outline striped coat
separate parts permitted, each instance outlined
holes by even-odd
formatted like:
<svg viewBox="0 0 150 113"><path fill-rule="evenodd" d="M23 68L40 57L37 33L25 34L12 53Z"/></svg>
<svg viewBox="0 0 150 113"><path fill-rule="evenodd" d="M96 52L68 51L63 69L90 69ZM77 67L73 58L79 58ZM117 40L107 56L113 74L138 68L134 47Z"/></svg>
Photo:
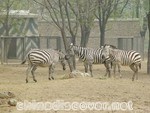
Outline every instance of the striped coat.
<svg viewBox="0 0 150 113"><path fill-rule="evenodd" d="M91 48L86 48L78 46L70 45L74 52L74 54L78 56L84 63L85 70L86 74L88 72L88 68L89 68L91 75L93 78L92 69L92 65L95 64L104 64L106 68L106 72L105 76L106 75L108 74L110 77L110 65L109 67L110 63L110 61L109 57L106 61L105 59L105 63L102 59L102 49L100 48L95 49Z"/></svg>
<svg viewBox="0 0 150 113"><path fill-rule="evenodd" d="M35 78L34 73L38 66L43 67L49 67L49 80L54 79L54 76L53 78L52 74L54 71L55 63L60 62L61 62L62 67L63 65L63 70L67 69L65 67L65 55L61 52L51 49L33 49L31 50L30 50L26 56L26 57L22 63L20 64L24 64L27 60L28 62L28 67L26 73L26 84L28 81L28 75L30 71L31 73L34 81L37 82L37 80Z"/></svg>
<svg viewBox="0 0 150 113"><path fill-rule="evenodd" d="M103 58L105 58L110 57L112 62L113 62L114 65L117 64L119 69L119 73L120 73L120 69L121 65L124 66L128 66L130 67L133 72L134 70L133 78L132 76L132 81L134 81L135 75L138 80L138 69L142 68L141 67L141 56L138 52L131 50L132 51L127 51L118 49L111 45L105 45L103 49L102 55L103 53ZM121 74L120 75L121 77Z"/></svg>

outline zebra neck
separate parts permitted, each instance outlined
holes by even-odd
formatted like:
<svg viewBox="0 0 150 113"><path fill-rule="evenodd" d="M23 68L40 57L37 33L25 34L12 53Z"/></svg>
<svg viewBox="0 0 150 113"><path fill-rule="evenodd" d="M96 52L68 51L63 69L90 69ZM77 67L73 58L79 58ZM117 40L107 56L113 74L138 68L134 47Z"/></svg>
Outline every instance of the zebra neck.
<svg viewBox="0 0 150 113"><path fill-rule="evenodd" d="M80 58L84 60L87 52L87 49L82 47L76 46L75 45L73 49L75 54Z"/></svg>

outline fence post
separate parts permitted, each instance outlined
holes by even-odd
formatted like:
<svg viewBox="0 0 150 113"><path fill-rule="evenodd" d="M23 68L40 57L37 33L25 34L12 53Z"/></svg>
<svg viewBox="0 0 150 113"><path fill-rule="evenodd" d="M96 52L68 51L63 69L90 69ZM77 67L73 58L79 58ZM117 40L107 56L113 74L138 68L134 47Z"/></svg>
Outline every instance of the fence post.
<svg viewBox="0 0 150 113"><path fill-rule="evenodd" d="M59 37L57 37L57 50L61 50L61 38Z"/></svg>
<svg viewBox="0 0 150 113"><path fill-rule="evenodd" d="M119 49L123 49L123 38L118 38L118 47Z"/></svg>
<svg viewBox="0 0 150 113"><path fill-rule="evenodd" d="M22 62L24 60L25 54L25 37L22 37Z"/></svg>
<svg viewBox="0 0 150 113"><path fill-rule="evenodd" d="M40 49L41 48L40 45L40 36L37 36L38 42L38 48Z"/></svg>
<svg viewBox="0 0 150 113"><path fill-rule="evenodd" d="M49 38L51 37L47 37L47 49L49 49L49 43L50 39Z"/></svg>
<svg viewBox="0 0 150 113"><path fill-rule="evenodd" d="M4 37L1 37L1 64L3 64L4 60Z"/></svg>

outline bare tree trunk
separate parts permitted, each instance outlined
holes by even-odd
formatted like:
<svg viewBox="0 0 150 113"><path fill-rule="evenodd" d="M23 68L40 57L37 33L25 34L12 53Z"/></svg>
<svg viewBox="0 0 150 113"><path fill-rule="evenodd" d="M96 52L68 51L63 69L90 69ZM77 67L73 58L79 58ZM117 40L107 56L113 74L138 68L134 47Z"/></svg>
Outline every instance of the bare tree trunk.
<svg viewBox="0 0 150 113"><path fill-rule="evenodd" d="M97 6L98 4L97 9L98 7L98 13L96 14L95 15L99 21L100 36L100 47L104 45L105 43L105 30L107 23L108 19L115 10L116 12L117 7L119 4L121 0L97 0ZM122 7L121 12L122 13L126 5L127 5L129 0L126 0L125 5Z"/></svg>
<svg viewBox="0 0 150 113"><path fill-rule="evenodd" d="M9 36L10 27L9 24L9 17L10 19L9 12L10 8L9 3L11 1L8 0L6 11L6 15L3 25L5 29L5 36ZM4 53L4 62L8 62L7 61L8 56L9 46L11 42L11 39L7 38L9 39L5 39L4 37L4 50L5 48Z"/></svg>
<svg viewBox="0 0 150 113"><path fill-rule="evenodd" d="M89 39L90 32L90 28L85 25L81 25L81 41L80 46L85 47L86 47Z"/></svg>
<svg viewBox="0 0 150 113"><path fill-rule="evenodd" d="M139 18L139 11L140 7L139 9L140 5L140 0L137 0L136 11L136 18Z"/></svg>
<svg viewBox="0 0 150 113"><path fill-rule="evenodd" d="M62 5L61 0L59 0L60 16L61 14L62 23L62 27L60 27L61 33L63 40L65 49L67 54L71 56L73 55L71 55L72 53L71 54L69 50L68 52L69 48L69 44L67 43L67 39L65 29L66 28L65 24L65 20L62 8ZM72 58L69 58L67 61L71 72L74 70Z"/></svg>
<svg viewBox="0 0 150 113"><path fill-rule="evenodd" d="M105 43L105 25L101 25L100 30L100 47L104 45ZM102 24L104 24L103 22Z"/></svg>
<svg viewBox="0 0 150 113"><path fill-rule="evenodd" d="M75 55L73 56L72 57L72 58L74 70L76 70L76 59ZM76 36L72 35L71 40L71 42L74 44L72 45L76 45Z"/></svg>
<svg viewBox="0 0 150 113"><path fill-rule="evenodd" d="M66 35L64 29L63 30L62 28L61 33L63 40L65 49L67 54L70 55L71 54L70 51L66 51L69 50L69 45L67 44L67 40ZM71 59L73 58L69 58L67 61L71 72L75 69L74 68L72 60Z"/></svg>
<svg viewBox="0 0 150 113"><path fill-rule="evenodd" d="M150 74L150 10L149 10L149 13L147 14L147 18L148 18L148 29L149 29L149 46L148 46L148 61L147 61L147 74ZM149 4L150 4L150 0L149 0ZM150 7L150 6L149 7ZM150 8L149 9L150 9Z"/></svg>

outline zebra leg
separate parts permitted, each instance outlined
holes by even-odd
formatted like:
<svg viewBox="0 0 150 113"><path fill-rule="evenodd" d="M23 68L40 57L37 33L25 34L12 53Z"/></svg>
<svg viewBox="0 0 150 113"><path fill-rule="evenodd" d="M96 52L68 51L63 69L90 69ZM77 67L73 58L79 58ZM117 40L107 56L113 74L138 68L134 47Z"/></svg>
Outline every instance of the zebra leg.
<svg viewBox="0 0 150 113"><path fill-rule="evenodd" d="M26 71L26 83L28 83L28 77L31 67L31 65L28 65L28 67Z"/></svg>
<svg viewBox="0 0 150 113"><path fill-rule="evenodd" d="M115 65L114 63L113 68L114 76L116 73L116 63Z"/></svg>
<svg viewBox="0 0 150 113"><path fill-rule="evenodd" d="M118 70L120 78L122 78L121 71L121 66L122 65L118 64Z"/></svg>
<svg viewBox="0 0 150 113"><path fill-rule="evenodd" d="M88 73L88 63L84 62L85 72L86 73Z"/></svg>
<svg viewBox="0 0 150 113"><path fill-rule="evenodd" d="M132 79L133 82L136 74L137 74L138 70L137 65L136 67L133 63L132 65L130 65L131 70L135 71L134 72Z"/></svg>
<svg viewBox="0 0 150 113"><path fill-rule="evenodd" d="M91 77L93 77L92 68L92 63L91 65L90 63L89 68L91 75Z"/></svg>
<svg viewBox="0 0 150 113"><path fill-rule="evenodd" d="M109 77L111 77L111 65L109 64L107 64L107 72Z"/></svg>
<svg viewBox="0 0 150 113"><path fill-rule="evenodd" d="M136 64L136 80L138 80L138 66Z"/></svg>
<svg viewBox="0 0 150 113"><path fill-rule="evenodd" d="M37 81L35 78L34 72L37 68L34 64L31 69L31 71L33 78L33 79L36 83Z"/></svg>
<svg viewBox="0 0 150 113"><path fill-rule="evenodd" d="M117 64L113 63L113 66L114 78L116 77L116 65Z"/></svg>
<svg viewBox="0 0 150 113"><path fill-rule="evenodd" d="M50 65L49 68L49 80L54 80L54 77L52 75L54 71L54 65Z"/></svg>
<svg viewBox="0 0 150 113"><path fill-rule="evenodd" d="M107 76L108 73L108 77L111 77L110 69L110 65L108 63L104 63L105 69L106 67L106 72L104 76Z"/></svg>
<svg viewBox="0 0 150 113"><path fill-rule="evenodd" d="M135 66L135 72L136 80L138 80L138 66L137 65L133 65Z"/></svg>
<svg viewBox="0 0 150 113"><path fill-rule="evenodd" d="M106 72L104 76L107 76L108 71L106 63L104 63L105 69L106 67Z"/></svg>

